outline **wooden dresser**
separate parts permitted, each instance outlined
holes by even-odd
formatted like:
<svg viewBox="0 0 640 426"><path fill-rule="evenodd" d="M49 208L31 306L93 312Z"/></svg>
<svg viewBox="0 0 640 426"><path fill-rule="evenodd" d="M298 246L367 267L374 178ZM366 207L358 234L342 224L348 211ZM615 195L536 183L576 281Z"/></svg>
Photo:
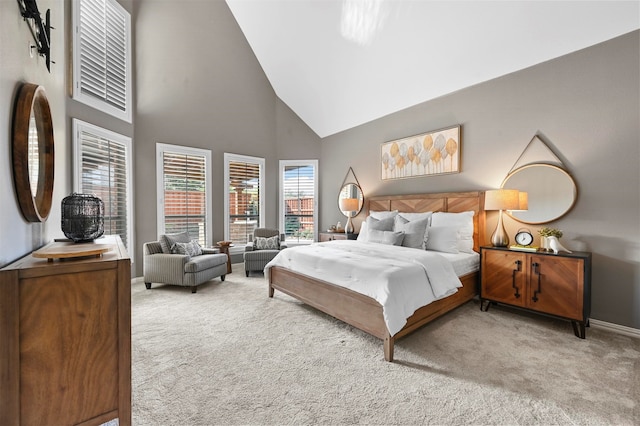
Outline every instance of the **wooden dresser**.
<svg viewBox="0 0 640 426"><path fill-rule="evenodd" d="M99 256L50 261L28 255L0 270L0 425L96 425L118 418L120 425L131 425L131 308L130 259L119 237L106 237L97 240L95 244L110 244L112 249ZM44 248L56 250L72 243L52 243Z"/></svg>
<svg viewBox="0 0 640 426"><path fill-rule="evenodd" d="M481 247L481 286L480 290L481 308L485 301L503 303L571 320L575 335L585 339L585 326L589 321L591 300L591 252L562 253L556 254L551 253L515 251L504 248L490 247ZM488 303L485 310L489 308Z"/></svg>

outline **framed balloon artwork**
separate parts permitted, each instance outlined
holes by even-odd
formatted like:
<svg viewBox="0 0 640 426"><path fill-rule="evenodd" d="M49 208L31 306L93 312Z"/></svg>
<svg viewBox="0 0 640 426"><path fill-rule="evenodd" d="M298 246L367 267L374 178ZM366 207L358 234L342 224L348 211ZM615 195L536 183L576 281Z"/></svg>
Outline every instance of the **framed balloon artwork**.
<svg viewBox="0 0 640 426"><path fill-rule="evenodd" d="M460 172L461 130L460 125L454 126L383 143L381 147L380 167L382 180L398 179L456 173Z"/></svg>

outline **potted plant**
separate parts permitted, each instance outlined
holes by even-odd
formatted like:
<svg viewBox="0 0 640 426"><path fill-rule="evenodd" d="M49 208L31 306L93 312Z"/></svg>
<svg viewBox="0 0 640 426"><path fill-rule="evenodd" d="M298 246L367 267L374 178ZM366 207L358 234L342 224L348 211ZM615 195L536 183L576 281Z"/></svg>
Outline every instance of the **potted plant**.
<svg viewBox="0 0 640 426"><path fill-rule="evenodd" d="M541 240L541 247L544 251L549 250L548 237L554 236L559 239L563 236L563 232L559 229L544 227L538 230Z"/></svg>

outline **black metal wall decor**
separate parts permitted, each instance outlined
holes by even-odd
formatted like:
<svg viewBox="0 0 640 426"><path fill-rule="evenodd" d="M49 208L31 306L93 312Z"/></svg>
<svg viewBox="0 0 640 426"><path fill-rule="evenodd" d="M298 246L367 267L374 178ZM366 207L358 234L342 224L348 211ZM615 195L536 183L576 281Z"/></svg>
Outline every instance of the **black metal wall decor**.
<svg viewBox="0 0 640 426"><path fill-rule="evenodd" d="M104 234L104 211L105 209L103 201L95 195L73 193L62 200L62 230L65 236L75 242L88 242L100 237Z"/></svg>
<svg viewBox="0 0 640 426"><path fill-rule="evenodd" d="M17 0L18 2L21 14L24 19L28 24L35 43L35 47L40 55L45 58L47 68L50 73L50 63L52 62L50 59L50 30L53 28L50 24L50 9L47 9L45 16L45 22L43 23L36 1L37 0Z"/></svg>

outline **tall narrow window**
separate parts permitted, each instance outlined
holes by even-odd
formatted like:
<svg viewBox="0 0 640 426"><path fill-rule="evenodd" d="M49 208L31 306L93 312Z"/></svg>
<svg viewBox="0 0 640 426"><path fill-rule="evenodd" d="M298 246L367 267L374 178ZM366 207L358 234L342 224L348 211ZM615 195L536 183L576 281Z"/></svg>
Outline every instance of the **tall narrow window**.
<svg viewBox="0 0 640 426"><path fill-rule="evenodd" d="M77 100L128 122L132 122L131 99L131 15L115 0L75 0L73 6L73 71L73 98Z"/></svg>
<svg viewBox="0 0 640 426"><path fill-rule="evenodd" d="M227 213L225 219L225 239L231 241L237 246L242 246L249 241L255 228L263 226L264 222L264 202L263 195L264 187L263 183L265 162L263 158L253 157L224 153L225 171L225 187L228 188L225 200L225 209Z"/></svg>
<svg viewBox="0 0 640 426"><path fill-rule="evenodd" d="M73 118L75 163L74 188L75 192L95 194L105 203L105 216L104 227L105 235L119 235L130 253L134 252L132 226L131 157L131 139L127 137Z"/></svg>
<svg viewBox="0 0 640 426"><path fill-rule="evenodd" d="M212 241L211 222L211 185L209 175L211 160L211 152L207 150L158 143L156 147L157 159L156 163L158 205L157 212L158 235L169 233L188 232L191 238L198 240L202 246L210 246Z"/></svg>
<svg viewBox="0 0 640 426"><path fill-rule="evenodd" d="M287 242L294 244L307 244L312 242L316 239L317 231L317 197L318 179L317 174L318 164L317 160L280 160L280 192L279 225L286 235Z"/></svg>

